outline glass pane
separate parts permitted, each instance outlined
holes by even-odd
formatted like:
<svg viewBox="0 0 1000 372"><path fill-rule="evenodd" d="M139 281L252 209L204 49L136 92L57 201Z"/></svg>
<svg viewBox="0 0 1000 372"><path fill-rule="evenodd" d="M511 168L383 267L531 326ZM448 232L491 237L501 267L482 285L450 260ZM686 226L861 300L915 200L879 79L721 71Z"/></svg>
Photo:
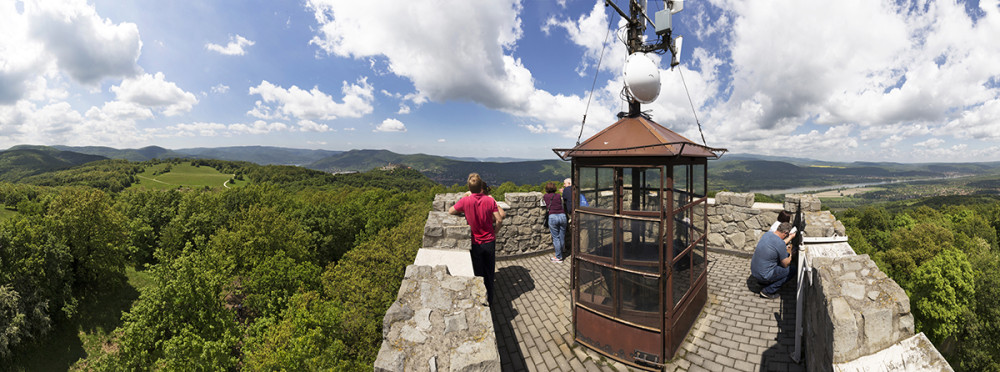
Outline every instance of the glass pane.
<svg viewBox="0 0 1000 372"><path fill-rule="evenodd" d="M621 317L627 321L642 325L659 329L661 326L661 318L657 316L659 313L659 302L660 298L658 294L659 289L658 282L659 278L646 277L641 275L624 272L620 272L620 296L622 303L622 312Z"/></svg>
<svg viewBox="0 0 1000 372"><path fill-rule="evenodd" d="M689 177L689 166L685 165L677 165L673 167L673 188L674 208L677 209L681 208L690 202L692 198L688 187Z"/></svg>
<svg viewBox="0 0 1000 372"><path fill-rule="evenodd" d="M692 251L688 250L674 263L672 277L673 303L675 307L691 287L692 282L691 273L692 272L690 256Z"/></svg>
<svg viewBox="0 0 1000 372"><path fill-rule="evenodd" d="M692 165L692 180L693 188L692 192L695 197L704 197L706 194L706 179L705 174L707 165L701 164L703 165Z"/></svg>
<svg viewBox="0 0 1000 372"><path fill-rule="evenodd" d="M581 194L589 207L605 209L609 210L613 208L614 178L614 173L613 168L604 168L582 167L579 170L579 189Z"/></svg>
<svg viewBox="0 0 1000 372"><path fill-rule="evenodd" d="M580 250L582 254L599 256L608 258L612 258L613 232L613 218L596 215L581 212L577 214L579 226Z"/></svg>
<svg viewBox="0 0 1000 372"><path fill-rule="evenodd" d="M661 182L661 168L623 168L623 209L637 211L659 211L661 202L659 195L659 191Z"/></svg>
<svg viewBox="0 0 1000 372"><path fill-rule="evenodd" d="M681 212L674 214L673 247L674 256L675 258L683 252L692 242L691 235L692 231L691 222L691 209L686 209Z"/></svg>
<svg viewBox="0 0 1000 372"><path fill-rule="evenodd" d="M620 227L623 233L623 252L622 259L629 261L641 261L639 262L629 262L624 264L625 268L652 273L657 273L659 269L659 246L660 222L656 221L647 221L624 219L620 220Z"/></svg>
<svg viewBox="0 0 1000 372"><path fill-rule="evenodd" d="M694 279L698 279L707 266L707 261L705 253L705 242L703 241L696 246L692 252L693 256L693 265L694 269L693 273Z"/></svg>
<svg viewBox="0 0 1000 372"><path fill-rule="evenodd" d="M608 307L612 307L613 294L609 291L613 286L614 279L612 270L606 267L597 265L584 261L578 261L580 265L579 270L577 287L579 291L578 301L587 305L598 305Z"/></svg>

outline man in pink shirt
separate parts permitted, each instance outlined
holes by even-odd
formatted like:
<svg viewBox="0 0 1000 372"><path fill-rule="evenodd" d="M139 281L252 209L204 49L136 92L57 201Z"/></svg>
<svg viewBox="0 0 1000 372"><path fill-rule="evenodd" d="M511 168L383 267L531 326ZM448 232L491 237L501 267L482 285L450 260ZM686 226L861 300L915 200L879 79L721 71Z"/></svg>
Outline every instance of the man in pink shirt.
<svg viewBox="0 0 1000 372"><path fill-rule="evenodd" d="M489 303L492 304L495 266L495 233L505 216L505 212L499 208L495 200L483 191L484 183L477 173L471 173L468 178L469 194L461 199L449 209L448 213L454 215L464 214L471 231L472 237L471 257L474 275L483 277Z"/></svg>

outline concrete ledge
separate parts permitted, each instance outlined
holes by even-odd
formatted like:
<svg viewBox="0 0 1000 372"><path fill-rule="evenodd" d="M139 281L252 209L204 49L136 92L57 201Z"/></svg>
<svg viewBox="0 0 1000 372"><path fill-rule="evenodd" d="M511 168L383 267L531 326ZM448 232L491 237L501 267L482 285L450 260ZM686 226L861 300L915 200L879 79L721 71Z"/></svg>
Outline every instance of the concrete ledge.
<svg viewBox="0 0 1000 372"><path fill-rule="evenodd" d="M443 265L447 266L448 273L453 276L473 277L474 273L472 268L470 252L466 250L447 250L428 248L422 248L418 250L413 265L424 266L432 266Z"/></svg>
<svg viewBox="0 0 1000 372"><path fill-rule="evenodd" d="M871 355L861 357L852 361L834 365L834 371L843 372L884 372L907 371L954 371L940 353L931 343L922 332Z"/></svg>

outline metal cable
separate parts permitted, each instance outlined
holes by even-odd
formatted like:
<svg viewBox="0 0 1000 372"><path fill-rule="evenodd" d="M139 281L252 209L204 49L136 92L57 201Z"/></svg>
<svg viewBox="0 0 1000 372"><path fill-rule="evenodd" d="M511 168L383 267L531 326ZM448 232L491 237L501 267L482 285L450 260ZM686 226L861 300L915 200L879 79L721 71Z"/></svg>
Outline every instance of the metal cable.
<svg viewBox="0 0 1000 372"><path fill-rule="evenodd" d="M595 74L591 90L585 110L581 124L581 128L575 145L579 145L586 120L587 115L589 111L589 107L593 96L596 85L596 81L598 77L599 71L600 66L603 60L603 56L606 49L611 28L609 23L606 34L605 40L602 46L602 51L595 69Z"/></svg>
<svg viewBox="0 0 1000 372"><path fill-rule="evenodd" d="M681 78L690 105L694 116L704 145L707 147L707 143L704 136L700 122L697 116L697 113L693 104L693 100L691 98L689 90L683 77L682 68L679 68L678 71Z"/></svg>

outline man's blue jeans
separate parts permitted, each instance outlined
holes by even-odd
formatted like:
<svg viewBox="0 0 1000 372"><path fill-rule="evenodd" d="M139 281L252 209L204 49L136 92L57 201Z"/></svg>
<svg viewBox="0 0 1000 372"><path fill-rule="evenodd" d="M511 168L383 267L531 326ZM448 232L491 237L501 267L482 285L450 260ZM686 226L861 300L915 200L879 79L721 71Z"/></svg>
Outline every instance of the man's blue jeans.
<svg viewBox="0 0 1000 372"><path fill-rule="evenodd" d="M762 281L758 281L761 285L765 285L761 292L768 295L776 293L786 281L787 282L792 273L788 267L782 267L780 265L775 267L770 277Z"/></svg>
<svg viewBox="0 0 1000 372"><path fill-rule="evenodd" d="M563 251L564 240L568 224L566 214L550 214L548 217L549 226L552 237L555 250L555 257L559 259L565 258L565 255Z"/></svg>

